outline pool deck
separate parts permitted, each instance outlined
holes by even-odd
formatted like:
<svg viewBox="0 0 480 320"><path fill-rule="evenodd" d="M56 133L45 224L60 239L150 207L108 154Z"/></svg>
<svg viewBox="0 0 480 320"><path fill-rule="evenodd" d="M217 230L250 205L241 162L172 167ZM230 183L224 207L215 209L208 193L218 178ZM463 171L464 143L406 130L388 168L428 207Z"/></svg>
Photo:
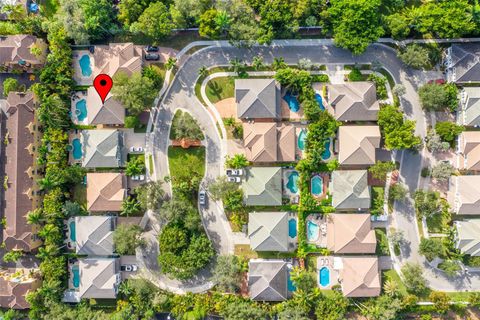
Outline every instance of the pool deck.
<svg viewBox="0 0 480 320"><path fill-rule="evenodd" d="M304 118L304 114L302 106L301 105L299 109L297 112L293 112L289 107L287 102L283 99L283 95L282 94L281 105L281 114L283 119L296 120L300 120Z"/></svg>
<svg viewBox="0 0 480 320"><path fill-rule="evenodd" d="M298 146L298 139L300 134L302 130L306 130L307 126L306 124L296 123L295 124L296 142L296 158L299 159L303 159L304 155L304 152Z"/></svg>
<svg viewBox="0 0 480 320"><path fill-rule="evenodd" d="M72 96L71 101L71 106L70 110L71 114L71 119L74 124L79 125L87 125L88 123L88 113L87 116L83 121L79 121L76 115L76 103L81 100L83 99L87 100L87 92L85 91L78 91Z"/></svg>
<svg viewBox="0 0 480 320"><path fill-rule="evenodd" d="M68 267L69 276L68 281L68 288L69 290L78 291L78 288L74 287L73 282L73 277L74 277L72 269L75 266L79 267L78 266L78 262L77 262L73 264L70 264L69 262Z"/></svg>
<svg viewBox="0 0 480 320"><path fill-rule="evenodd" d="M317 286L321 289L329 290L330 289L334 286L339 284L339 271L335 269L334 268L334 259L336 259L332 256L319 256L317 259L317 263L316 278ZM329 285L325 287L324 287L320 285L320 281L319 274L320 270L324 267L330 268L329 269L330 278Z"/></svg>
<svg viewBox="0 0 480 320"><path fill-rule="evenodd" d="M330 181L330 177L329 173L324 172L313 174L310 180L310 189L311 187L311 179L315 176L319 176L322 178L323 182L323 187L322 194L318 195L314 195L312 192L312 196L319 200L320 200L324 199L328 197L328 186Z"/></svg>
<svg viewBox="0 0 480 320"><path fill-rule="evenodd" d="M72 222L75 223L75 218L73 217L65 221L64 224L66 228L66 236L64 242L69 250L75 251L76 247L76 242L72 241L71 238L71 234L70 225Z"/></svg>
<svg viewBox="0 0 480 320"><path fill-rule="evenodd" d="M93 54L92 54L87 50L74 50L72 54L73 56L72 62L73 66L72 65L74 72L73 78L77 85L92 85L93 81L93 72L91 76L87 77L86 77L82 75L82 71L79 62L80 58L85 54L89 55L90 58L90 62L92 70L93 70L94 66L94 59Z"/></svg>
<svg viewBox="0 0 480 320"><path fill-rule="evenodd" d="M327 226L327 221L325 217L321 214L310 214L306 219L306 226L308 226L308 221L310 221L318 225L320 229L319 230L319 236L317 240L315 241L309 241L307 235L307 243L313 244L319 247L325 248L327 245L327 232L326 234ZM307 229L302 232L308 232Z"/></svg>

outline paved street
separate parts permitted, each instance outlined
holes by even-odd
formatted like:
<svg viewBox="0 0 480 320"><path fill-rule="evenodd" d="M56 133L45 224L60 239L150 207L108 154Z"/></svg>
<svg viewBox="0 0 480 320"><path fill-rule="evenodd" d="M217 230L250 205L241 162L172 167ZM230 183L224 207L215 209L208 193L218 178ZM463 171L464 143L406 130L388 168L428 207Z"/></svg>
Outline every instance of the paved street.
<svg viewBox="0 0 480 320"><path fill-rule="evenodd" d="M355 56L345 50L335 47L330 40L280 40L273 42L271 46L256 46L250 49L233 47L224 41L215 42L212 46L198 50L192 55L182 60L182 64L158 108L158 114L155 120L151 149L155 160L155 176L159 179L169 175L167 154L169 130L173 115L178 108L186 109L198 120L206 135L207 162L206 181L214 179L223 172L224 143L219 135L214 119L204 106L199 102L195 95L195 84L198 77L198 70L202 67L227 66L232 59L236 58L250 63L255 56L262 56L266 64L271 63L274 57L283 57L288 64L296 64L300 58L308 58L314 63L329 65L379 62L390 72L396 83L402 83L406 88L406 93L400 101L406 117L417 121L416 133L424 137L426 133L426 122L416 91L420 85L428 80L442 77L441 72L422 72L406 68L397 57L394 49L382 44L371 45L363 55ZM419 238L412 198L408 197L405 203L396 203L391 224L404 231L410 243L403 248L400 260L402 264L408 261L424 263L424 258L418 255ZM223 253L232 252L234 236L220 204L211 203L209 210L201 210L202 219L208 235L213 241L218 252ZM397 160L401 160L400 178L409 188L412 193L416 190L422 166L423 154L406 151L397 153ZM449 280L438 274L425 265L427 277L433 289L446 291L459 290L480 290L480 278L473 278L471 283L460 277ZM204 278L181 289L195 291L204 286L206 279ZM162 282L161 276L157 282ZM152 231L154 235L159 231Z"/></svg>

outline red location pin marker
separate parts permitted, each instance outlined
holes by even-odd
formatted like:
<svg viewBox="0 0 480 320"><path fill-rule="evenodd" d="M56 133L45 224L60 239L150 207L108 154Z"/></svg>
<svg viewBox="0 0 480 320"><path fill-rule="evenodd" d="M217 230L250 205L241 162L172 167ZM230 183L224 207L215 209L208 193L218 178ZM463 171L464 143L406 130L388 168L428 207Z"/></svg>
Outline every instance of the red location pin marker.
<svg viewBox="0 0 480 320"><path fill-rule="evenodd" d="M102 103L104 103L106 97L110 91L113 85L113 83L112 79L109 75L105 74L100 74L95 77L95 78L93 82L93 85L100 97L101 97Z"/></svg>

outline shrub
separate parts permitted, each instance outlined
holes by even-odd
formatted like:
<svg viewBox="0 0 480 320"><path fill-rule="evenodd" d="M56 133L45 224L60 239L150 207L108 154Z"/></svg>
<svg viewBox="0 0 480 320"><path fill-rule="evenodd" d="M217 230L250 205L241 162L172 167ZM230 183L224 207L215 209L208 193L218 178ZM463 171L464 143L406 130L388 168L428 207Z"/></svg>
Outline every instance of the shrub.
<svg viewBox="0 0 480 320"><path fill-rule="evenodd" d="M6 78L3 83L3 94L6 98L10 92L14 92L18 90L19 86L18 80L14 78Z"/></svg>
<svg viewBox="0 0 480 320"><path fill-rule="evenodd" d="M135 128L139 127L140 123L140 121L137 116L126 116L125 119L125 124L124 124L126 128Z"/></svg>
<svg viewBox="0 0 480 320"><path fill-rule="evenodd" d="M455 124L456 123L445 121L447 122L437 122L435 126L435 130L442 140L449 143L451 145L453 145L457 136L466 129L462 126Z"/></svg>
<svg viewBox="0 0 480 320"><path fill-rule="evenodd" d="M406 287L408 292L417 295L422 295L428 290L427 283L423 275L423 271L422 267L418 264L406 263L401 270L404 277L404 283Z"/></svg>
<svg viewBox="0 0 480 320"><path fill-rule="evenodd" d="M442 257L445 255L445 251L446 251L442 243L442 242L437 239L433 238L422 238L419 247L419 253L425 256L425 257L428 261L432 261L434 259L438 257Z"/></svg>
<svg viewBox="0 0 480 320"><path fill-rule="evenodd" d="M353 82L356 81L363 81L363 76L361 72L358 68L354 67L348 75L348 80Z"/></svg>
<svg viewBox="0 0 480 320"><path fill-rule="evenodd" d="M383 76L379 76L374 74L370 74L366 80L374 82L376 89L376 94L378 99L383 100L388 98L388 95L386 87L386 80Z"/></svg>

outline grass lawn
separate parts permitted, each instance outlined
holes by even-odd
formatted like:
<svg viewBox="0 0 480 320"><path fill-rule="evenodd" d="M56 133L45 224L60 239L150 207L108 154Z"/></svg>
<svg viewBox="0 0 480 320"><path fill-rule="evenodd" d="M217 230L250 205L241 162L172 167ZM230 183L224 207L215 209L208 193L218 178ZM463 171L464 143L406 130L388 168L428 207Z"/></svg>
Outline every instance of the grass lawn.
<svg viewBox="0 0 480 320"><path fill-rule="evenodd" d="M79 183L74 186L73 193L73 201L77 202L83 206L85 209L87 205L86 190L86 185Z"/></svg>
<svg viewBox="0 0 480 320"><path fill-rule="evenodd" d="M383 211L384 197L384 188L382 187L373 187L372 189L371 204L371 213L376 215L380 215L384 213Z"/></svg>
<svg viewBox="0 0 480 320"><path fill-rule="evenodd" d="M285 253L277 252L257 252L252 250L248 244L236 244L234 248L234 253L235 255L250 259L260 258L269 259L278 259L291 258L296 256L295 252L289 252Z"/></svg>
<svg viewBox="0 0 480 320"><path fill-rule="evenodd" d="M376 254L380 256L390 255L390 253L388 245L388 241L386 233L386 230L382 228L377 228L376 230L375 228L375 233L377 241L376 250Z"/></svg>
<svg viewBox="0 0 480 320"><path fill-rule="evenodd" d="M221 77L210 80L207 84L206 87L206 94L211 103L215 103L221 100L234 97L234 91L235 87L234 82L234 77Z"/></svg>
<svg viewBox="0 0 480 320"><path fill-rule="evenodd" d="M205 147L193 147L186 149L179 147L168 147L168 158L169 160L170 174L173 181L176 177L180 177L189 173L186 171L190 171L190 168L194 167L196 175L203 177L205 173Z"/></svg>

